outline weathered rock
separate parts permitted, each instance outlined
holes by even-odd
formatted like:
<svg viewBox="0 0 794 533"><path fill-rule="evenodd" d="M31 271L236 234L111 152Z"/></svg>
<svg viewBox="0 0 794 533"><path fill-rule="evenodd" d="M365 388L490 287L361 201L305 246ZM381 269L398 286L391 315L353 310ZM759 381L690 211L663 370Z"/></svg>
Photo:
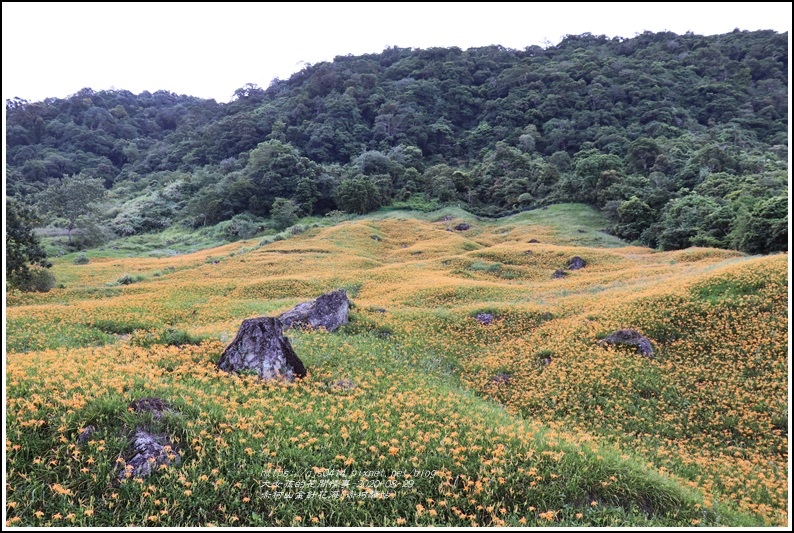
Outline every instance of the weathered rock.
<svg viewBox="0 0 794 533"><path fill-rule="evenodd" d="M331 389L342 390L351 390L356 388L356 384L350 380L346 379L342 379L331 384Z"/></svg>
<svg viewBox="0 0 794 533"><path fill-rule="evenodd" d="M569 260L567 265L569 270L577 270L582 268L586 266L586 262L579 256L575 256Z"/></svg>
<svg viewBox="0 0 794 533"><path fill-rule="evenodd" d="M470 229L470 227L468 224L462 223L454 227L455 230L458 231L465 231Z"/></svg>
<svg viewBox="0 0 794 533"><path fill-rule="evenodd" d="M91 425L88 425L81 430L78 436L77 441L78 444L82 445L90 441L92 437L96 430L95 426Z"/></svg>
<svg viewBox="0 0 794 533"><path fill-rule="evenodd" d="M501 373L491 378L491 382L498 385L506 384L513 380L511 375L507 373Z"/></svg>
<svg viewBox="0 0 794 533"><path fill-rule="evenodd" d="M603 345L613 345L636 346L637 352L646 357L653 358L653 349L650 340L646 337L642 336L636 329L621 329L614 332L599 342Z"/></svg>
<svg viewBox="0 0 794 533"><path fill-rule="evenodd" d="M119 479L138 477L143 477L158 469L163 465L179 464L181 458L174 446L164 434L154 434L142 429L137 429L133 437L132 456L126 463L126 467L117 474Z"/></svg>
<svg viewBox="0 0 794 533"><path fill-rule="evenodd" d="M303 364L294 351L289 341L282 333L282 325L279 319L271 317L259 317L251 319L244 320L236 336L229 346L225 349L217 364L218 369L230 372L255 371L263 380L282 378L292 382L296 377L301 378L306 375L306 370Z"/></svg>
<svg viewBox="0 0 794 533"><path fill-rule="evenodd" d="M331 333L348 322L350 302L344 289L340 289L322 295L314 300L300 304L279 316L279 320L285 329L298 326L306 326L316 329L322 327Z"/></svg>
<svg viewBox="0 0 794 533"><path fill-rule="evenodd" d="M484 325L489 325L493 322L494 318L493 314L487 313L480 313L476 315L475 319Z"/></svg>
<svg viewBox="0 0 794 533"><path fill-rule="evenodd" d="M160 419L164 413L175 413L175 411L162 399L155 397L145 397L134 401L130 404L129 408L136 412L151 412L154 419Z"/></svg>
<svg viewBox="0 0 794 533"><path fill-rule="evenodd" d="M566 272L562 270L556 270L552 275L553 278L556 279L560 279L565 277L566 276Z"/></svg>

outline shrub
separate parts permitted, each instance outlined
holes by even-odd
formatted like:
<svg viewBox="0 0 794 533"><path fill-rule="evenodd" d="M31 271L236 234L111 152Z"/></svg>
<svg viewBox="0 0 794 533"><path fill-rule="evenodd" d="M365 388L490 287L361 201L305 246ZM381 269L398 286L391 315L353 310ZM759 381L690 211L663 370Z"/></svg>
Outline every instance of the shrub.
<svg viewBox="0 0 794 533"><path fill-rule="evenodd" d="M235 216L227 222L219 224L224 237L230 240L244 239L248 239L252 237L258 232L262 230L261 224L253 216L246 214L240 214Z"/></svg>
<svg viewBox="0 0 794 533"><path fill-rule="evenodd" d="M25 279L20 281L17 285L18 289L24 292L47 292L56 286L56 278L50 271L44 268L34 267L30 269L29 274Z"/></svg>
<svg viewBox="0 0 794 533"><path fill-rule="evenodd" d="M82 265L90 263L90 259L84 254L86 253L80 253L72 262L76 265Z"/></svg>
<svg viewBox="0 0 794 533"><path fill-rule="evenodd" d="M121 285L127 285L141 281L146 278L139 275L133 276L129 274L125 274L115 282Z"/></svg>

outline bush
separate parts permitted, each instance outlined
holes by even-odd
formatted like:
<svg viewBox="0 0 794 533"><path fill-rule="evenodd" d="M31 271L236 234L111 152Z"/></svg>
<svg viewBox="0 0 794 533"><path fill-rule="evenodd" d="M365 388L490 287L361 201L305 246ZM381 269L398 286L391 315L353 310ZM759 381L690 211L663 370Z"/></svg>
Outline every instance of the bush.
<svg viewBox="0 0 794 533"><path fill-rule="evenodd" d="M248 239L252 237L257 233L262 230L262 225L253 216L246 214L235 215L229 222L218 224L223 234L222 236L228 240Z"/></svg>
<svg viewBox="0 0 794 533"><path fill-rule="evenodd" d="M82 265L90 263L90 259L84 254L86 253L81 253L73 260L73 264L78 265Z"/></svg>
<svg viewBox="0 0 794 533"><path fill-rule="evenodd" d="M282 230L287 228L297 222L298 218L299 207L293 200L284 198L277 197L274 201L271 207L271 216L275 224L277 229Z"/></svg>
<svg viewBox="0 0 794 533"><path fill-rule="evenodd" d="M146 278L139 275L133 276L129 274L125 274L117 280L116 283L122 285L127 285L141 281Z"/></svg>
<svg viewBox="0 0 794 533"><path fill-rule="evenodd" d="M56 286L56 278L47 268L34 267L30 268L29 275L15 286L15 287L24 292L47 292Z"/></svg>

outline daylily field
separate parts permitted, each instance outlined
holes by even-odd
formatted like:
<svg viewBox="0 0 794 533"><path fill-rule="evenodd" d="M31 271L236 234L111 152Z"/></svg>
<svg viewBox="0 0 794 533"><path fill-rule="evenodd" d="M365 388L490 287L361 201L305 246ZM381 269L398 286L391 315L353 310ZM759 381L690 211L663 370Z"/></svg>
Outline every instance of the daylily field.
<svg viewBox="0 0 794 533"><path fill-rule="evenodd" d="M71 255L56 259L53 271L62 286L47 293L8 293L6 313L6 525L15 526L332 526L529 525L597 526L788 525L788 255L754 256L703 247L665 253L629 245L599 231L597 215L579 206L555 206L488 222L454 209L426 215L395 211L316 228L270 243L251 240L173 257L121 257L111 251L89 250L90 264L75 265ZM244 318L277 314L335 288L344 288L354 305L349 324L335 332L290 330L286 331L309 374L290 384L219 372L214 365ZM182 460L144 477L121 477L132 429L144 423L168 434ZM652 340L655 358L597 342L619 328L634 328ZM145 396L162 398L174 411L158 418L131 411L130 403ZM551 274L578 255L587 265L556 280ZM97 430L83 443L77 439L88 425ZM486 312L495 318L488 326L475 319ZM451 230L462 221L472 226L468 231Z"/></svg>

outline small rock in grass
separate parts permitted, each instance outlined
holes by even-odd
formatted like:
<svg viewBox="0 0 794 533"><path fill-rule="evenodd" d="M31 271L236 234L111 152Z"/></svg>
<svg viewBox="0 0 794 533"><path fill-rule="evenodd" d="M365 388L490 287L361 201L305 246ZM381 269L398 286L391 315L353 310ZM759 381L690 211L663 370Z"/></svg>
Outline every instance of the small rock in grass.
<svg viewBox="0 0 794 533"><path fill-rule="evenodd" d="M635 346L638 353L646 357L653 358L653 349L650 340L646 337L642 335L635 329L621 329L616 331L599 342L603 345L614 345Z"/></svg>
<svg viewBox="0 0 794 533"><path fill-rule="evenodd" d="M475 319L479 322L484 325L489 325L493 322L494 318L493 314L487 313L480 313L476 315Z"/></svg>

